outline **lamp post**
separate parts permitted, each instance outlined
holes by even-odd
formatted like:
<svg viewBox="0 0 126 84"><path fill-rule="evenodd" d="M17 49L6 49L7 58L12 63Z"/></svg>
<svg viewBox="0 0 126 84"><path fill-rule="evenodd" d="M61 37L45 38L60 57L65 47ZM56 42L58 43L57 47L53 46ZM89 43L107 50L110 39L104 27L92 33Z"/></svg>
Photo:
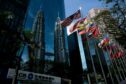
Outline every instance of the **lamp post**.
<svg viewBox="0 0 126 84"><path fill-rule="evenodd" d="M12 84L17 84L16 81L17 83L17 79L20 66L21 58L26 44L26 41L25 43L23 39L23 45L21 50L20 51L19 55L17 59L17 65L15 69L15 73L13 79L12 80ZM24 38L24 37L23 36L23 38Z"/></svg>

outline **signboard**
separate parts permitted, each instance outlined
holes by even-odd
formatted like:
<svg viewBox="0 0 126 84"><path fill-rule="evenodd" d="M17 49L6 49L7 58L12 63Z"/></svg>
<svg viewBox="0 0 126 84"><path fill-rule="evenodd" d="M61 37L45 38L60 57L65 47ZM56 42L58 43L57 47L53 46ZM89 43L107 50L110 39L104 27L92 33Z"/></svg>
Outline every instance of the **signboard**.
<svg viewBox="0 0 126 84"><path fill-rule="evenodd" d="M59 84L61 84L61 78L59 77L53 76L42 74L31 72L19 70L17 79L20 80L37 80L48 81L54 83L52 82ZM9 69L8 71L7 78L11 78L12 79L14 77L15 73L15 69Z"/></svg>

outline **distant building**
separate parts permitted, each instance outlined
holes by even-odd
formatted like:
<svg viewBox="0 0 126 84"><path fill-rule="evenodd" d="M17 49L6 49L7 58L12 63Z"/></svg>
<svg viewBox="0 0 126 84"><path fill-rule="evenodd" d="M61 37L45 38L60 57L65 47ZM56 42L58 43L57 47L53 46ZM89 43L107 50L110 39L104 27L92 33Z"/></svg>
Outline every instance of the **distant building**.
<svg viewBox="0 0 126 84"><path fill-rule="evenodd" d="M65 38L65 32L64 34L65 31L63 27L62 29L60 22L60 18L58 17L55 25L54 36L54 52L55 58L54 56L54 61L58 63L66 63L67 59L66 58L66 51Z"/></svg>
<svg viewBox="0 0 126 84"><path fill-rule="evenodd" d="M33 66L33 71L35 72L42 73L44 69L45 54L45 40L44 36L45 38L44 34L45 36L45 31L44 18L44 14L40 9L37 13L37 14L34 21L32 30L33 36L32 40L34 48L33 46L31 54L32 53L31 55L34 57L34 65L30 65Z"/></svg>

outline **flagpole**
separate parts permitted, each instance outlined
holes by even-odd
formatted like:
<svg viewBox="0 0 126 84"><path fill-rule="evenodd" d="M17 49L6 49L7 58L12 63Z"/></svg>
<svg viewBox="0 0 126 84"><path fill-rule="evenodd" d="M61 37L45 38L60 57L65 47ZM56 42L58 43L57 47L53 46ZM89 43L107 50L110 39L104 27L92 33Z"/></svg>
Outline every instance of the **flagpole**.
<svg viewBox="0 0 126 84"><path fill-rule="evenodd" d="M120 48L125 52L123 52L124 54L122 58L123 61L126 68L126 57L125 59L126 54L125 51L126 52L124 48L120 45ZM119 44L118 43L118 45L119 45Z"/></svg>
<svg viewBox="0 0 126 84"><path fill-rule="evenodd" d="M93 68L96 81L97 84L98 84L97 75L95 67L94 62L92 55L90 55ZM87 34L85 34L87 39L87 43L88 47L87 45L89 52L90 50L90 49L88 41L89 37L88 39Z"/></svg>
<svg viewBox="0 0 126 84"><path fill-rule="evenodd" d="M105 60L107 64L108 72L109 72L112 83L113 84L114 84L114 80L112 76L111 70L110 69L110 65L108 65L106 57L105 56ZM115 72L114 70L114 72L116 76L116 78L119 84L118 77ZM101 49L103 52L104 54L104 51L102 47ZM111 63L110 57L109 60ZM107 55L108 57L108 53L107 51ZM103 38L103 35L102 36Z"/></svg>
<svg viewBox="0 0 126 84"><path fill-rule="evenodd" d="M98 50L97 45L96 47L96 42L95 38L94 39L93 37L94 45L96 49L95 49L98 56L98 59L100 63L100 65L104 79L106 84L107 84L106 76L105 75L102 64L101 60L99 56L100 56Z"/></svg>
<svg viewBox="0 0 126 84"><path fill-rule="evenodd" d="M110 56L110 54L107 48L108 47L105 47L107 51L108 56L111 64L112 68L114 71L117 81L119 82L119 79L115 70L112 60Z"/></svg>
<svg viewBox="0 0 126 84"><path fill-rule="evenodd" d="M92 56L93 55L90 55L91 59L91 61L93 69L96 82L96 84L98 84L97 75L94 63ZM89 52L90 50L88 40L87 33L85 34L87 41L87 46ZM81 18L83 18L83 15L81 11L82 8L80 6L79 10L80 8ZM84 28L84 30L85 30L85 29ZM77 33L78 33L78 32L77 31Z"/></svg>
<svg viewBox="0 0 126 84"><path fill-rule="evenodd" d="M126 66L126 63L125 63L123 58L121 58L125 55L121 56L122 57L118 58L121 63L122 63L124 70L124 72L126 72L126 68L125 70ZM117 48L116 46L115 49L116 51L120 50L118 51L122 50L121 51L123 50L121 48L123 47L119 46L119 45L116 41L114 38L115 44L117 44Z"/></svg>
<svg viewBox="0 0 126 84"><path fill-rule="evenodd" d="M123 64L120 65L120 63L122 63L121 59L120 61L120 57L118 58L117 56L117 59L114 59L117 61L121 68L123 76L124 76L125 79L126 77L124 72L125 72L124 68L125 69ZM114 50L116 52L120 52L119 48L118 50L116 46ZM117 44L118 48L120 47L118 46Z"/></svg>
<svg viewBox="0 0 126 84"><path fill-rule="evenodd" d="M95 52L96 50L97 55L100 65L103 76L106 84L107 84L107 82L104 70L102 64L98 50L97 43L96 39L93 37L92 38L94 42ZM97 26L98 30L99 32L99 28ZM95 25L96 25L96 24L95 23Z"/></svg>
<svg viewBox="0 0 126 84"><path fill-rule="evenodd" d="M110 56L110 54L106 46L105 47L107 51L107 55L112 66L113 71L114 69L115 76L119 84L119 79L114 68L114 66L112 62L112 60ZM109 67L108 71L109 69L111 79L113 84L114 84L114 81L112 77L112 74L110 70L110 65L107 67ZM103 39L103 34L106 34L105 30L102 28L102 37ZM103 51L104 52L103 48L101 48Z"/></svg>
<svg viewBox="0 0 126 84"><path fill-rule="evenodd" d="M112 84L114 84L114 80L112 76L111 70L110 69L110 65L108 65L107 60L105 56L105 53L102 47L101 49L103 52L105 59L105 61L107 65L108 72L110 75L111 80ZM98 30L102 33L100 37L99 35L99 38L103 39L103 34L105 34L105 32L102 27L102 30L98 28ZM119 83L118 77L119 76L115 75L118 83ZM109 60L111 63L110 57ZM116 75L115 71L114 69L114 72ZM109 57L108 53L107 54Z"/></svg>
<svg viewBox="0 0 126 84"><path fill-rule="evenodd" d="M120 60L122 60L124 66L125 66L124 70L125 68L125 73L126 71L126 61L124 57L126 55L123 55Z"/></svg>
<svg viewBox="0 0 126 84"><path fill-rule="evenodd" d="M115 58L112 58L114 59L110 59L114 61L112 62L116 64L115 65L119 74L119 75L122 81L123 79L119 69L117 64L115 60ZM112 55L114 55L114 54L112 50ZM106 48L107 48L107 47L106 46ZM110 56L110 58L111 58L111 57ZM113 65L113 67L114 67L114 66Z"/></svg>
<svg viewBox="0 0 126 84"><path fill-rule="evenodd" d="M122 60L122 56L117 59L118 60L121 62L123 69L123 70L125 73L124 74L125 76L124 76L126 80L126 75L125 75L126 71L125 67L126 69L126 66L123 59ZM121 46L119 46L118 42L117 45L119 48L120 51ZM117 46L115 49L118 50ZM122 51L122 50L121 49L121 51Z"/></svg>

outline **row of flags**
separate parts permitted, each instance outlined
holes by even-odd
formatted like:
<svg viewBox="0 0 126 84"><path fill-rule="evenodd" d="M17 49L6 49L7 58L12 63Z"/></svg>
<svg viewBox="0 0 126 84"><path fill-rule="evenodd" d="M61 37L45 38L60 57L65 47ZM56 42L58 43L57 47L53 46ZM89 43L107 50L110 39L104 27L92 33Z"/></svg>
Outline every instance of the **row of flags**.
<svg viewBox="0 0 126 84"><path fill-rule="evenodd" d="M108 34L105 34L105 35L102 40L98 43L98 46L104 50L104 51L109 52L111 59L118 58L124 56L124 52L120 46L118 45L117 44L117 43L112 42L111 39L110 39Z"/></svg>
<svg viewBox="0 0 126 84"><path fill-rule="evenodd" d="M75 13L66 18L60 22L62 27L66 27L70 25L73 21L73 20L80 19L69 29L69 33L70 31L71 33L78 30L79 34L80 35L87 34L88 37L93 37L98 38L101 34L99 29L97 25L91 20L86 17L85 17L81 19L78 18L81 18L81 14L80 10L77 10ZM108 50L112 59L115 58L122 57L124 54L125 53L121 50L118 49L120 48L116 46L116 49L114 44L113 46L114 43L111 43L109 38L108 34L104 34L103 38L102 39L98 44L98 47L103 49L104 51Z"/></svg>
<svg viewBox="0 0 126 84"><path fill-rule="evenodd" d="M124 73L121 72L125 71L125 67L124 64L120 66L120 63L125 63L124 60L125 53L122 48L118 44L114 42L110 39L108 34L104 32L105 33L101 33L97 25L92 21L86 17L81 19L78 18L80 18L81 16L80 12L77 12L75 13L69 17L63 20L63 23L65 23L60 25L63 27L65 27L69 25L74 21L72 20L78 19L79 19L75 24L71 27L70 26L69 32L71 32L71 33L75 31L78 31L79 35L82 35L82 40L83 42L87 42L87 45L90 46L88 43L89 41L87 40L93 40L94 44L93 44L97 55L96 56L98 57L98 61L99 61L102 72L102 76L103 75L105 80L106 80L106 76L104 72L105 72L102 63L101 63L104 56L107 65L108 71L107 76L111 76L110 77L113 83L113 78L111 74L114 72L112 72L113 70L116 75L115 74L115 78L117 79L117 81L122 77L121 75L123 74L125 78L125 76ZM97 47L101 48L102 52L103 50L104 55L101 59L100 57L101 53L96 51L100 49L97 49ZM97 77L97 74L96 69L95 71L96 68L93 64L93 69L95 74L95 78L96 76ZM94 62L94 58L91 57L91 59L92 63ZM77 17L78 15L79 13L79 17ZM90 37L94 37L94 39L92 38ZM105 56L106 53L107 56ZM107 63L108 61L109 63L109 64ZM90 38L92 39L87 39ZM109 57L109 62L108 60ZM76 16L77 18L75 18ZM102 36L102 40L101 38ZM111 67L110 65L111 63ZM96 79L97 82L97 78ZM106 81L105 83L107 83ZM107 60L106 58L107 57ZM116 69L118 70L115 70ZM119 74L116 74L117 73ZM120 78L117 78L118 77Z"/></svg>
<svg viewBox="0 0 126 84"><path fill-rule="evenodd" d="M97 26L94 24L96 23L94 23L86 17L84 18L83 18L77 21L73 26L73 27L70 28L69 32L71 32L71 33L77 30L78 30L80 35L87 33L89 33L89 36L92 35L95 37L96 37L99 35L97 34L101 34L100 33ZM80 10L77 11L73 14L66 18L62 21L60 22L62 27L66 27L70 25L73 21L74 20L79 19L81 16Z"/></svg>

